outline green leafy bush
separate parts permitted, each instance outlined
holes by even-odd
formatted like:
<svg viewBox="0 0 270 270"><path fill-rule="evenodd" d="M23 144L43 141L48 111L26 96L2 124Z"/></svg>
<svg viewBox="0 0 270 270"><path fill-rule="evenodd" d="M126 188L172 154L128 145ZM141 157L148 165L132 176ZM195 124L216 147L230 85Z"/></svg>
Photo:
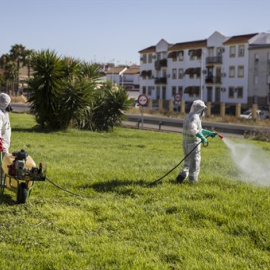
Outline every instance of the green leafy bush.
<svg viewBox="0 0 270 270"><path fill-rule="evenodd" d="M97 65L92 65L69 58L61 58L53 51L48 50L34 53L31 60L32 65L34 72L33 76L29 81L28 91L30 94L29 100L31 108L31 112L35 115L36 122L43 128L48 128L56 130L61 129L66 129L69 127L74 127L98 131L108 131L120 123L124 116L123 111L128 109L131 103L128 99L128 95L122 88L118 88L108 83L101 83L97 80L101 75L100 67Z"/></svg>

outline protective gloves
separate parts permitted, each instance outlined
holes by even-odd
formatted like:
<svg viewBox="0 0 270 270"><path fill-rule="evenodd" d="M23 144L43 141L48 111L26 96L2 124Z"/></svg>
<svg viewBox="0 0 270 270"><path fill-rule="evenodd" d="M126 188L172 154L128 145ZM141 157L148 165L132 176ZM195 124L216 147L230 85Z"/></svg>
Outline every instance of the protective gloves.
<svg viewBox="0 0 270 270"><path fill-rule="evenodd" d="M205 144L208 142L206 138L203 136L202 132L198 132L196 135L196 137L200 138L202 143Z"/></svg>
<svg viewBox="0 0 270 270"><path fill-rule="evenodd" d="M213 138L217 135L217 132L212 132L208 130L204 129L202 129L202 134L205 136L209 136Z"/></svg>

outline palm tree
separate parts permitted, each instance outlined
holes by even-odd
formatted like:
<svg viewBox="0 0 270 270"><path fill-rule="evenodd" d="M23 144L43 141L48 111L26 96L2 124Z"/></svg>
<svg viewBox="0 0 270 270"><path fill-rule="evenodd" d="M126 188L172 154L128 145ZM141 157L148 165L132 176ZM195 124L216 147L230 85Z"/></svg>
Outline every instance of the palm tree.
<svg viewBox="0 0 270 270"><path fill-rule="evenodd" d="M9 89L11 88L11 93L14 94L14 83L17 77L17 68L16 64L12 61L10 61L5 65L4 76L6 83L7 92L10 96L10 91ZM9 87L10 85L10 88Z"/></svg>
<svg viewBox="0 0 270 270"><path fill-rule="evenodd" d="M42 129L44 127L56 128L52 124L55 120L58 109L59 98L60 98L62 91L62 79L64 75L64 64L54 51L47 50L35 53L33 55L31 62L34 71L33 78L28 79L28 89L30 93L29 101L31 104L31 110L34 114L36 118L37 123L41 125Z"/></svg>
<svg viewBox="0 0 270 270"><path fill-rule="evenodd" d="M16 44L12 46L10 51L10 55L13 61L16 62L17 66L17 80L16 95L18 92L19 88L20 66L23 61L24 63L25 55L26 47L21 44Z"/></svg>
<svg viewBox="0 0 270 270"><path fill-rule="evenodd" d="M24 54L23 65L23 66L27 66L28 75L28 79L30 78L31 72L31 59L32 55L34 52L34 50L26 49Z"/></svg>
<svg viewBox="0 0 270 270"><path fill-rule="evenodd" d="M71 58L59 58L54 51L46 51L36 52L32 55L31 64L34 71L33 76L28 81L28 90L30 94L28 101L31 105L31 110L35 117L37 122L42 128L63 129L70 127L75 127L99 131L109 131L116 125L120 123L123 117L123 111L129 107L128 95L121 89L112 89L110 84L103 85L97 80L100 75L100 67L97 65L92 65L75 60Z"/></svg>
<svg viewBox="0 0 270 270"><path fill-rule="evenodd" d="M10 85L14 85L14 64L12 67L12 63L11 58L9 54L3 54L0 59L0 66L3 70L4 71L3 74L5 82L5 86L6 92L10 94L10 90L9 87Z"/></svg>

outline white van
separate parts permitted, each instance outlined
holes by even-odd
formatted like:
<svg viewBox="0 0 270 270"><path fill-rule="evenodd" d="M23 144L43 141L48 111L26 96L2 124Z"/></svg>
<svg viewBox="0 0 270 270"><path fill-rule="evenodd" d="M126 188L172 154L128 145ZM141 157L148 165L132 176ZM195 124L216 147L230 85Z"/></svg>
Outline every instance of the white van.
<svg viewBox="0 0 270 270"><path fill-rule="evenodd" d="M263 110L257 110L257 118L260 119L265 119L269 118L269 111ZM240 115L240 118L247 119L252 119L252 110L250 109L244 112Z"/></svg>

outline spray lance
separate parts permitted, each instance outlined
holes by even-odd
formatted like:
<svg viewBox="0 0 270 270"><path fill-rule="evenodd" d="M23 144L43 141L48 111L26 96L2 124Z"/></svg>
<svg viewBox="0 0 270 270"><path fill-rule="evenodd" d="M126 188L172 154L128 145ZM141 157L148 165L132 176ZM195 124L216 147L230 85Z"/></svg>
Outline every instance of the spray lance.
<svg viewBox="0 0 270 270"><path fill-rule="evenodd" d="M159 182L160 181L168 175L173 171L179 166L180 166L183 161L200 145L202 143L204 147L207 147L208 146L208 142L204 143L201 140L200 142L195 145L195 146L183 159L174 167L164 175L158 179L153 182L152 182L147 186L152 186ZM215 136L218 136L221 140L225 137L223 136L217 132L214 132ZM207 138L211 135L207 135L206 138Z"/></svg>

